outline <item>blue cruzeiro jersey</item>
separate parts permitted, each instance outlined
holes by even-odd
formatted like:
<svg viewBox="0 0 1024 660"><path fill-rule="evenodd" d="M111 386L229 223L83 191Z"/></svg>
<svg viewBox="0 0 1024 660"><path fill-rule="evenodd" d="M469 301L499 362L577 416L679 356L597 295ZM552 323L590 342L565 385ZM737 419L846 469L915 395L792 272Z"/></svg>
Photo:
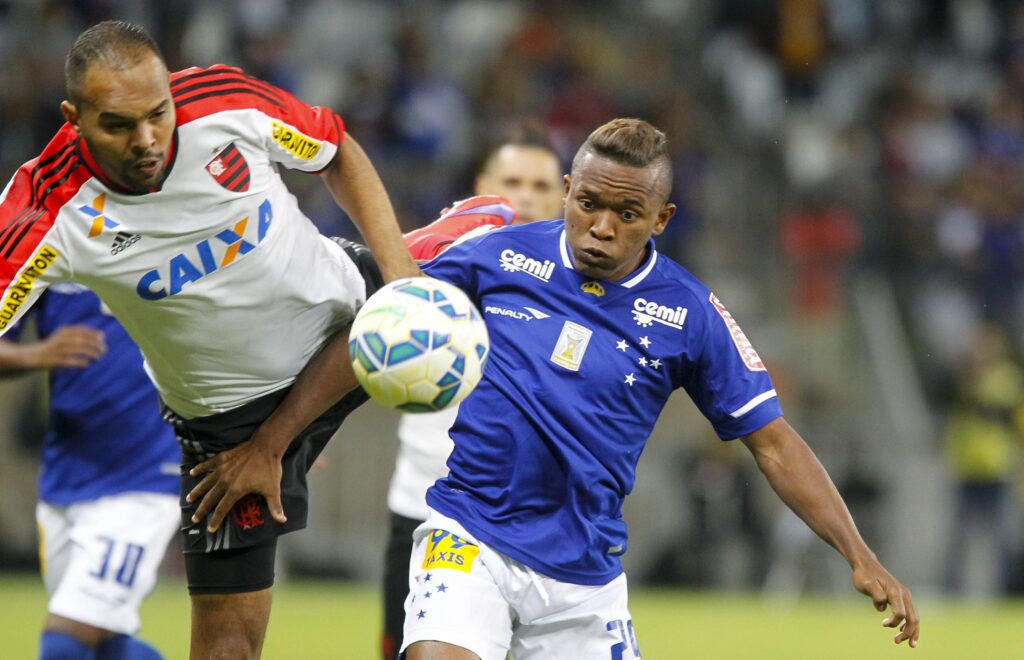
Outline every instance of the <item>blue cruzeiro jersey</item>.
<svg viewBox="0 0 1024 660"><path fill-rule="evenodd" d="M493 348L482 381L462 404L451 434L456 446L448 462L450 474L428 490L427 504L459 522L479 540L546 575L571 583L603 585L622 573L620 557L626 550L627 534L620 507L633 486L637 461L672 390L684 388L723 440L751 434L782 414L769 375L739 326L710 290L681 266L656 252L652 239L645 262L620 282L593 281L574 270L561 220L504 228L454 246L422 268L428 275L451 282L469 293L485 316Z"/></svg>
<svg viewBox="0 0 1024 660"><path fill-rule="evenodd" d="M158 395L144 370L141 352L114 317L103 311L101 302L95 294L80 285L61 283L50 287L33 309L40 337L44 339L66 325L86 325L104 332L108 350L104 356L84 369L66 368L52 371L49 378L50 396L49 427L44 440L39 488L40 499L54 505L65 505L125 492L138 491L174 494L178 493L180 452L171 427L161 419Z"/></svg>

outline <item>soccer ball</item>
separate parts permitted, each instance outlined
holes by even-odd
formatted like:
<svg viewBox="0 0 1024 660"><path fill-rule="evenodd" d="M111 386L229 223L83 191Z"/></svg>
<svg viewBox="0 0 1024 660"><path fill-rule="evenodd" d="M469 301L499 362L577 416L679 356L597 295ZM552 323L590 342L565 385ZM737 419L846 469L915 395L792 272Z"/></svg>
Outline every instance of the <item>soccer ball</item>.
<svg viewBox="0 0 1024 660"><path fill-rule="evenodd" d="M371 397L384 406L410 412L428 412L444 409L464 399L479 383L489 352L489 339L485 324L478 310L463 292L451 284L429 277L397 279L371 295L356 316L349 333L349 352L357 379Z"/></svg>

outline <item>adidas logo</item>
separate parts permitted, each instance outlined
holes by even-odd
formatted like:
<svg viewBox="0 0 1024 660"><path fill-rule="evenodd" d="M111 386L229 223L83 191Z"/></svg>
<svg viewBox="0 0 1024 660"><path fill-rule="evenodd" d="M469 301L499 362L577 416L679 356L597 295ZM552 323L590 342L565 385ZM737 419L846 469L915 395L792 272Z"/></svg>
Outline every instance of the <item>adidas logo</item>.
<svg viewBox="0 0 1024 660"><path fill-rule="evenodd" d="M116 255L122 252L140 240L141 240L141 236L137 234L132 234L122 231L117 233L111 246L111 254Z"/></svg>

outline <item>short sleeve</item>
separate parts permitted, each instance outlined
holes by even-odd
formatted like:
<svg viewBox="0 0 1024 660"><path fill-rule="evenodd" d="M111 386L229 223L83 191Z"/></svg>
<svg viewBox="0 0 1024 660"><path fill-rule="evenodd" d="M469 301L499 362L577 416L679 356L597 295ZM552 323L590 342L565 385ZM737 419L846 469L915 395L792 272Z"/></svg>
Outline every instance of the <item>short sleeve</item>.
<svg viewBox="0 0 1024 660"><path fill-rule="evenodd" d="M763 363L737 322L714 294L710 293L702 308L702 345L695 362L682 378L682 384L700 410L713 426L718 436L724 440L745 436L781 416L782 412L772 381Z"/></svg>
<svg viewBox="0 0 1024 660"><path fill-rule="evenodd" d="M270 160L290 168L311 172L320 172L332 162L344 139L345 131L342 118L328 108L309 105L284 90L246 74L239 68L218 65L207 68L192 68L172 74L171 87L179 124L183 124L216 112L238 110L257 110L260 117L255 128L259 139L266 147Z"/></svg>

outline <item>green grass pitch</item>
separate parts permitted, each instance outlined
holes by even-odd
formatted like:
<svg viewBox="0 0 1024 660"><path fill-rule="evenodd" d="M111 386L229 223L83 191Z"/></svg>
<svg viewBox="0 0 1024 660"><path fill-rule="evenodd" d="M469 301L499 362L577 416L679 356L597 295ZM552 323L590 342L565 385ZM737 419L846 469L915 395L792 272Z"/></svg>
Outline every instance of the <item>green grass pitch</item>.
<svg viewBox="0 0 1024 660"><path fill-rule="evenodd" d="M902 658L909 660L956 659L1024 659L1024 602L1019 601L990 605L969 605L927 600L919 604L923 619L921 646L914 650L892 644L893 632L880 626L883 615L876 613L866 599L807 599L791 604L754 597L637 589L631 594L631 609L644 659L655 660L740 660L805 659L852 660ZM263 657L269 659L338 659L376 660L380 612L380 598L374 587L341 582L288 582L278 587ZM0 577L0 620L4 631L0 657L22 660L36 657L36 641L47 598L37 577ZM169 659L187 658L189 626L188 600L183 584L173 579L164 581L144 605L142 636L160 648Z"/></svg>

